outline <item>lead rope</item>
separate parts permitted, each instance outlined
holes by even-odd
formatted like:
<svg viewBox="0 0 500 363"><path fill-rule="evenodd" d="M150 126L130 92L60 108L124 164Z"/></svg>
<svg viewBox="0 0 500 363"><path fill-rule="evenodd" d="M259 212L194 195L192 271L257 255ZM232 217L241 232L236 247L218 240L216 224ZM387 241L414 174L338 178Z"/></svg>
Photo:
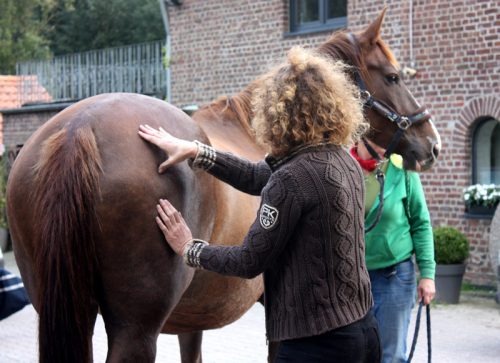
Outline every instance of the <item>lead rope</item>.
<svg viewBox="0 0 500 363"><path fill-rule="evenodd" d="M384 174L381 169L377 166L376 173L376 178L380 186L379 201L379 205L375 221L367 228L365 229L365 233L366 233L372 230L379 222L381 218L383 209L384 201L383 195L384 193L384 185L385 183Z"/></svg>
<svg viewBox="0 0 500 363"><path fill-rule="evenodd" d="M416 318L415 329L414 335L410 352L407 363L410 363L413 357L417 341L420 325L421 312L423 305L423 298L419 304L418 310ZM431 357L432 353L431 346L431 331L430 308L430 303L426 307L427 334L428 361L428 363L431 363Z"/></svg>
<svg viewBox="0 0 500 363"><path fill-rule="evenodd" d="M384 190L385 178L384 174L380 168L380 161L381 161L379 156L373 148L369 145L367 141L363 138L362 140L365 146L372 157L378 161L377 168L375 172L376 178L380 186L379 199L379 205L376 216L375 220L369 227L365 229L365 233L371 231L379 222L381 218L383 209L384 201Z"/></svg>

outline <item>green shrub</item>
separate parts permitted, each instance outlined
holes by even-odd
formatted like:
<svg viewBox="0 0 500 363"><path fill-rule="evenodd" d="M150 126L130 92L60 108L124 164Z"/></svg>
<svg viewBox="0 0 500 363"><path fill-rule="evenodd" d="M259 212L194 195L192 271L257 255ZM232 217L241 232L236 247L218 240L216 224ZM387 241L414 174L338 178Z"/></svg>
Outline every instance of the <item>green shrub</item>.
<svg viewBox="0 0 500 363"><path fill-rule="evenodd" d="M455 228L451 227L444 226L433 228L435 255L435 260L437 264L459 264L465 261L469 254L469 244L467 238L459 231Z"/></svg>

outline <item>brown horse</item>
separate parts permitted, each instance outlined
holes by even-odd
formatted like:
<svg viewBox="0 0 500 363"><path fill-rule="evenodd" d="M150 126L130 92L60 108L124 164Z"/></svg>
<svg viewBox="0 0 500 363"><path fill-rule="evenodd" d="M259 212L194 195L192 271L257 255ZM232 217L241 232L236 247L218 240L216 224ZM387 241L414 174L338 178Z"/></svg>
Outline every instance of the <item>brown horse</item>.
<svg viewBox="0 0 500 363"><path fill-rule="evenodd" d="M129 94L106 94L86 99L66 109L47 122L27 141L13 165L8 182L8 214L16 259L32 302L39 314L40 362L87 362L92 360L92 331L98 311L102 314L108 338L108 362L154 362L157 337L161 332L179 334L182 362L200 362L201 331L221 327L234 321L252 306L262 293L262 278L247 280L221 276L205 271L192 271L167 246L154 220L156 202L160 197L168 198L182 213L195 236L228 246L240 242L255 217L259 199L243 194L202 172L191 170L186 162L175 166L162 175L153 172L166 155L137 137L138 126L142 123L164 128L175 136L191 140L196 139L253 160L263 158L263 151L255 145L250 126L252 84L235 97L221 99L197 112L192 120L177 109L161 101L144 96ZM320 51L336 59L342 59L360 70L358 80L374 97L368 116L373 129L368 137L384 147L398 130L397 122L411 119L412 126L401 135L394 150L403 155L409 168L428 168L434 162L439 146L439 138L428 116L424 114L402 82L397 79L398 72L394 58L379 36L383 14L363 32L351 36L346 33L336 34L320 47ZM383 108L399 115L417 115L391 122Z"/></svg>

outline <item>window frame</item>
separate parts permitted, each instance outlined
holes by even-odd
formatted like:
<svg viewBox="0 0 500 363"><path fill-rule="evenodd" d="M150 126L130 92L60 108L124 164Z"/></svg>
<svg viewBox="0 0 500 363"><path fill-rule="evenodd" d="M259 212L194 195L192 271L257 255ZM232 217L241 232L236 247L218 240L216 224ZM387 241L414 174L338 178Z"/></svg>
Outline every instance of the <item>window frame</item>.
<svg viewBox="0 0 500 363"><path fill-rule="evenodd" d="M472 184L485 184L480 182L478 179L477 162L479 156L478 153L478 146L477 137L478 133L484 125L490 122L495 122L498 124L500 124L499 120L497 120L493 117L483 117L478 119L472 131L471 137L472 149L471 167L472 171L471 180ZM492 166L490 160L490 168L494 167ZM491 148L494 145L490 145ZM494 181L490 181L491 184Z"/></svg>
<svg viewBox="0 0 500 363"><path fill-rule="evenodd" d="M316 0L319 4L319 20L305 23L300 23L298 20L298 0L288 0L289 10L289 31L286 35L291 36L319 32L335 30L347 27L347 13L345 17L329 18L331 19L326 18L328 4L326 0ZM348 1L345 0L346 6L346 13Z"/></svg>

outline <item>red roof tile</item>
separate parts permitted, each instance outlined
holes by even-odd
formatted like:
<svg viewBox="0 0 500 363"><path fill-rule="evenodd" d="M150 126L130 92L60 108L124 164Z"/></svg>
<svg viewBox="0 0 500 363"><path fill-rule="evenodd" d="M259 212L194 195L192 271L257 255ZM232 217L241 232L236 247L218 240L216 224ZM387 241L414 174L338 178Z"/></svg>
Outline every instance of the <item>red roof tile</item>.
<svg viewBox="0 0 500 363"><path fill-rule="evenodd" d="M20 106L21 97L20 93L21 87L21 76L10 76L0 75L0 109L16 108Z"/></svg>

